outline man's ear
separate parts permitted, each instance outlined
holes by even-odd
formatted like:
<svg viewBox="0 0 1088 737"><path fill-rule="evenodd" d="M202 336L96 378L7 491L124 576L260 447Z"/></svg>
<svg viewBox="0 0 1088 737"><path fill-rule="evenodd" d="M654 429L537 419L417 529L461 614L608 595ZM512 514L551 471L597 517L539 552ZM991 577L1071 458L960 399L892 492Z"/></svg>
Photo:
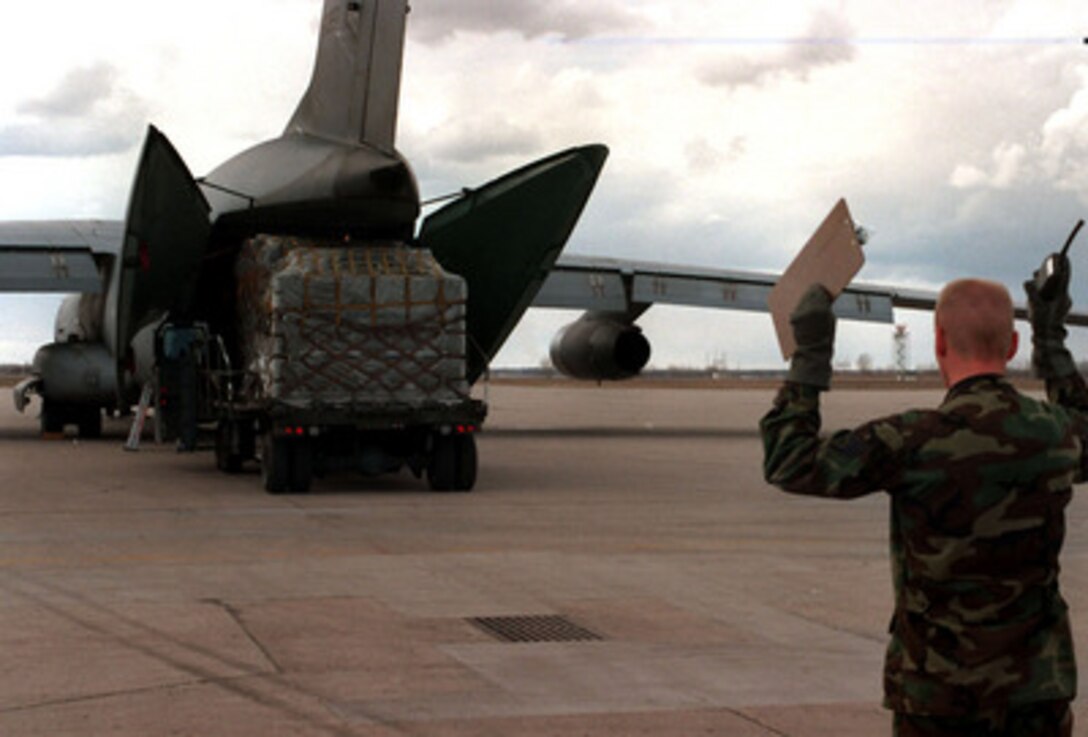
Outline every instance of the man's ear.
<svg viewBox="0 0 1088 737"><path fill-rule="evenodd" d="M938 358L943 358L947 356L948 350L947 336L944 328L939 325L935 325L935 353Z"/></svg>
<svg viewBox="0 0 1088 737"><path fill-rule="evenodd" d="M1014 330L1011 335L1010 345L1006 361L1011 361L1018 349L1019 345L1019 337L1018 332Z"/></svg>

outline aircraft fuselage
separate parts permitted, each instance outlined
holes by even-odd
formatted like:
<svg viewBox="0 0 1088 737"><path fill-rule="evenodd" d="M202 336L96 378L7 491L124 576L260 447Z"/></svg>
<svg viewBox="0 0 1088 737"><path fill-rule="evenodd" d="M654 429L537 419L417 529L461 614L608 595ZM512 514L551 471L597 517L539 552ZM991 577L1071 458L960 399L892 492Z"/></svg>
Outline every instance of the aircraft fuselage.
<svg viewBox="0 0 1088 737"><path fill-rule="evenodd" d="M216 231L237 238L259 232L296 233L320 237L411 237L420 211L420 199L414 174L404 157L396 152L388 153L368 145L333 141L305 134L290 134L256 145L224 163L199 181L211 207Z"/></svg>

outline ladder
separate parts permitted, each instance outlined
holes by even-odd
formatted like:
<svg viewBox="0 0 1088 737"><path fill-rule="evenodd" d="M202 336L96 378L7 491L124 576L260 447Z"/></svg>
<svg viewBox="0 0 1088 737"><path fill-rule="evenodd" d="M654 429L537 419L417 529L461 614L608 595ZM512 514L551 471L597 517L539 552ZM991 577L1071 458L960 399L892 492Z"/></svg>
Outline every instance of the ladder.
<svg viewBox="0 0 1088 737"><path fill-rule="evenodd" d="M150 381L144 383L136 413L133 420L127 440L124 446L125 451L138 451L148 412L155 393L154 382ZM154 416L154 428L155 442L161 445L162 439L161 419L157 410Z"/></svg>

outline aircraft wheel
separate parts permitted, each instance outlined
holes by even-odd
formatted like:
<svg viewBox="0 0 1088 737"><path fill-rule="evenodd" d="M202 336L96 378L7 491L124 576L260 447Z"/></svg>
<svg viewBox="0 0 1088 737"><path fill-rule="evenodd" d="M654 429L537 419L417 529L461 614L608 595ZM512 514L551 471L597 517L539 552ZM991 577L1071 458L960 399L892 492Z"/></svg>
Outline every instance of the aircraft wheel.
<svg viewBox="0 0 1088 737"><path fill-rule="evenodd" d="M313 451L309 440L302 439L288 444L288 448L290 452L290 462L288 486L291 492L301 494L309 492L313 475Z"/></svg>
<svg viewBox="0 0 1088 737"><path fill-rule="evenodd" d="M262 452L261 463L262 479L265 490L271 494L284 494L288 488L290 464L289 449L284 439L275 437L268 431L261 436Z"/></svg>
<svg viewBox="0 0 1088 737"><path fill-rule="evenodd" d="M215 446L216 464L218 469L226 473L235 474L241 471L243 460L242 454L234 451L232 447L233 435L236 429L234 423L224 420L219 423L216 431Z"/></svg>
<svg viewBox="0 0 1088 737"><path fill-rule="evenodd" d="M78 422L79 434L80 438L93 439L101 438L103 426L102 413L100 408L96 406L88 406L80 409Z"/></svg>
<svg viewBox="0 0 1088 737"><path fill-rule="evenodd" d="M63 406L57 404L47 399L43 399L40 419L41 423L41 432L44 434L58 434L63 433L66 420L66 413Z"/></svg>

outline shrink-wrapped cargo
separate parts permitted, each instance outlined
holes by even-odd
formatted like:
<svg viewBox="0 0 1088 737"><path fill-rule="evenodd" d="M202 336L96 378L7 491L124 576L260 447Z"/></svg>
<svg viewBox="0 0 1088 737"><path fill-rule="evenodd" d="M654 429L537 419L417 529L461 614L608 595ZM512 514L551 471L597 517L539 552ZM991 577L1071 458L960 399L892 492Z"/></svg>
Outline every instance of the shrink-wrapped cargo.
<svg viewBox="0 0 1088 737"><path fill-rule="evenodd" d="M239 324L245 369L256 383L257 398L301 408L363 408L386 404L454 404L468 398L465 370L466 335L465 324L466 285L461 277L443 271L428 250L393 242L358 245L350 243L318 243L271 236L257 236L246 241L237 261Z"/></svg>

